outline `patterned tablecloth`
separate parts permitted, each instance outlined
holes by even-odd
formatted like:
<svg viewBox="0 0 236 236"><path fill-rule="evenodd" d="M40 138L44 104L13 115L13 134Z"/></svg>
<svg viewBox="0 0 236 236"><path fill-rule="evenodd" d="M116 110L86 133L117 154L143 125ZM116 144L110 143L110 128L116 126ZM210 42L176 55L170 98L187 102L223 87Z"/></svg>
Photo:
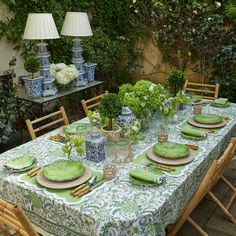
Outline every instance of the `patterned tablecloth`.
<svg viewBox="0 0 236 236"><path fill-rule="evenodd" d="M151 235L156 236L161 235L165 235L165 229L166 225L174 221L196 190L212 161L220 155L226 146L229 139L236 130L236 104L231 104L230 108L216 108L208 106L204 108L206 112L217 114L227 115L230 118L226 126L214 134L210 134L206 140L198 141L191 141L182 138L179 133L179 124L170 124L170 140L185 143L196 143L201 147L201 151L197 156L184 170L181 176L177 177L168 176L166 180L163 184L150 187L133 185L129 180L128 173L135 164L126 164L119 167L118 177L114 180L104 184L75 202L69 201L60 194L56 194L36 185L22 180L20 175L14 174L9 175L3 171L0 172L0 197L12 203L18 203L22 205L26 211L30 219L34 224L55 235L87 235L91 236L96 235L135 235L144 236ZM12 159L25 153L30 154L37 158L39 164L44 165L49 163L64 156L60 149L63 144L49 140L48 134L4 153L0 155L0 170L3 170L3 166L6 160ZM135 158L142 153L156 141L155 132L147 131L145 140L134 147ZM103 163L96 164L83 159L84 162L91 166L93 170L102 171ZM182 112L185 120L189 114L188 110ZM74 158L80 158L74 152L73 154Z"/></svg>

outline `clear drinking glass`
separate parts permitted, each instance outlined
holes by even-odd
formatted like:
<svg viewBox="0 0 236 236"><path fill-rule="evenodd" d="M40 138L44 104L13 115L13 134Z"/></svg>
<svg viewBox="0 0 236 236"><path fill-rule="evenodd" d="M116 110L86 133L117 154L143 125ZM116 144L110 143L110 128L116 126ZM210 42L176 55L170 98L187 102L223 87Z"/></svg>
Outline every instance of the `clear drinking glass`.
<svg viewBox="0 0 236 236"><path fill-rule="evenodd" d="M76 127L76 135L78 136L82 136L86 138L90 131L90 128L87 126L83 124L79 124L78 122L78 125Z"/></svg>
<svg viewBox="0 0 236 236"><path fill-rule="evenodd" d="M105 153L105 163L103 169L103 175L105 179L110 180L114 179L116 177L117 169L115 163L113 162L115 158L115 142L110 141L106 141L104 145Z"/></svg>
<svg viewBox="0 0 236 236"><path fill-rule="evenodd" d="M116 142L116 157L115 161L118 163L125 163L125 161L127 158L129 154L130 149L129 145L129 141L126 139L120 139L120 140Z"/></svg>

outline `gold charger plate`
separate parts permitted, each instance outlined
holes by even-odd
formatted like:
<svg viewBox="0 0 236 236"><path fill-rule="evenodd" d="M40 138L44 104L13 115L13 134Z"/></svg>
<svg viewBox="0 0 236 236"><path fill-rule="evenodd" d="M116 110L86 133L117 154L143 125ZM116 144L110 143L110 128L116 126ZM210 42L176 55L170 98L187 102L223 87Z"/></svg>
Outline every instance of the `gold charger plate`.
<svg viewBox="0 0 236 236"><path fill-rule="evenodd" d="M92 170L87 166L86 167L85 165L86 169L83 175L78 178L74 180L70 181L59 182L51 181L45 178L43 174L43 169L40 170L36 177L37 182L41 185L48 188L55 189L65 189L74 187L82 184L87 181L87 180L91 178L92 174Z"/></svg>
<svg viewBox="0 0 236 236"><path fill-rule="evenodd" d="M152 147L151 147L147 150L147 154L148 158L149 158L154 161L161 164L172 165L179 165L186 164L190 162L194 159L196 155L194 154L192 150L190 150L190 155L187 157L185 157L177 159L169 159L161 157L155 154Z"/></svg>
<svg viewBox="0 0 236 236"><path fill-rule="evenodd" d="M188 123L194 126L201 128L212 128L212 129L216 128L220 128L225 126L226 124L225 118L224 120L223 118L222 122L215 124L205 124L199 123L195 121L194 121L192 117L190 117L187 121Z"/></svg>

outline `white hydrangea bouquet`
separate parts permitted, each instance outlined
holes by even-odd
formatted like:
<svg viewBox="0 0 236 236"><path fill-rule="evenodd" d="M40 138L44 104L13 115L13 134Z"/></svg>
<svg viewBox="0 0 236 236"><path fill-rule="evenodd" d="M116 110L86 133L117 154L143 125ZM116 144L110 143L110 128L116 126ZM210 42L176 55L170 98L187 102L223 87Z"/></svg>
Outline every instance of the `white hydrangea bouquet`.
<svg viewBox="0 0 236 236"><path fill-rule="evenodd" d="M74 80L79 76L79 72L76 68L75 65L69 65L69 66L63 63L60 63L56 64L51 64L50 71L51 74L54 80L55 80L57 84L61 86L65 86L72 82Z"/></svg>

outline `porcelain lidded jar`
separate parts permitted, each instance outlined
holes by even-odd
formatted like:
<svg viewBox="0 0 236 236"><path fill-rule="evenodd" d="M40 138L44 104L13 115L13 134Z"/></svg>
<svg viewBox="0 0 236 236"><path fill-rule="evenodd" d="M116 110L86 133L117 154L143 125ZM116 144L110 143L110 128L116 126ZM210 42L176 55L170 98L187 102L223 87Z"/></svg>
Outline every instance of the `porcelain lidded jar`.
<svg viewBox="0 0 236 236"><path fill-rule="evenodd" d="M102 136L101 136L99 132L92 132L91 135L88 136L85 143L86 153L86 157L87 159L95 162L99 162L105 159L105 155L104 144L106 140L106 138Z"/></svg>
<svg viewBox="0 0 236 236"><path fill-rule="evenodd" d="M125 126L125 125L130 123L135 120L136 120L136 118L132 113L132 112L128 106L123 106L122 109L122 113L119 117L118 115L117 121L118 125L122 128L121 132L121 136L123 136L123 129Z"/></svg>

